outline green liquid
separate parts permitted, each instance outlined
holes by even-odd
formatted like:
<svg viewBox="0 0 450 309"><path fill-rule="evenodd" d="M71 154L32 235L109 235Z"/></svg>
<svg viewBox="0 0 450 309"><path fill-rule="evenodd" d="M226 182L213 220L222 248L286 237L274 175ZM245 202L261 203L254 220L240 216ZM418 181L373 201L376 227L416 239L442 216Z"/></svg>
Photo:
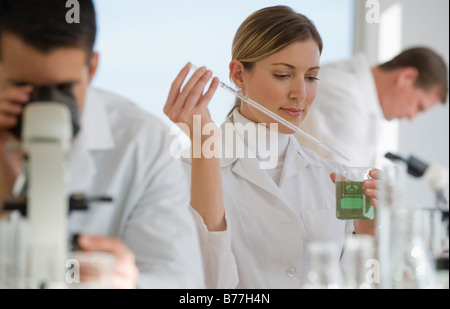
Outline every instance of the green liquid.
<svg viewBox="0 0 450 309"><path fill-rule="evenodd" d="M343 182L339 181L336 184L336 215L338 219L345 220L370 220L374 218L374 209L370 202L370 197L364 194L364 187L362 182L348 181Z"/></svg>

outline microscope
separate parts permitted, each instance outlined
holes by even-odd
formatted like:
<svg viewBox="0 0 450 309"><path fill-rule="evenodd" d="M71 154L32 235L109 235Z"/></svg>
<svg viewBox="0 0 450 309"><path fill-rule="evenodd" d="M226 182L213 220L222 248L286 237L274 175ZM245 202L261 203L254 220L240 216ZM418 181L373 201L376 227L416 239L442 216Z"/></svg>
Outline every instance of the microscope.
<svg viewBox="0 0 450 309"><path fill-rule="evenodd" d="M428 164L414 156L410 156L405 158L389 152L385 154L386 158L392 161L401 161L405 163L407 167L407 173L412 176L418 178L422 177L436 194L436 208L442 210L448 217L449 205L448 193L449 177L449 170L440 164L436 162Z"/></svg>
<svg viewBox="0 0 450 309"><path fill-rule="evenodd" d="M21 141L21 145L25 155L23 171L15 183L13 195L6 198L4 202L4 210L19 210L22 215L26 217L28 225L28 275L30 288L52 288L62 286L65 280L68 245L67 237L69 208L71 203L68 197L68 186L69 174L66 163L67 156L71 148L72 141L80 129L79 123L80 119L76 100L72 92L54 87L36 87L31 97L30 102L26 104L23 114L18 123L11 131ZM82 203L81 209L86 208Z"/></svg>

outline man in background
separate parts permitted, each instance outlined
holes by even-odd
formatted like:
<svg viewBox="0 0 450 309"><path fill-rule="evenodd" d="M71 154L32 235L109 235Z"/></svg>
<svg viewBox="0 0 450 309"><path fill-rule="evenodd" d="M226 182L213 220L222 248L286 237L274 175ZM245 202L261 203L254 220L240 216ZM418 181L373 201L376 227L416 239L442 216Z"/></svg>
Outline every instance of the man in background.
<svg viewBox="0 0 450 309"><path fill-rule="evenodd" d="M303 130L319 140L328 144L349 158L351 162L342 162L356 166L375 166L377 146L381 134L383 121L387 120L407 118L411 120L420 113L424 112L441 102L445 104L447 99L448 89L447 67L441 56L429 48L423 47L415 47L403 51L391 60L379 65L371 67L364 55L360 54L348 61L332 63L322 66L319 75L319 88L317 97L307 117L301 126ZM301 136L298 136L299 142L306 147L313 149L321 156L336 160L342 160Z"/></svg>

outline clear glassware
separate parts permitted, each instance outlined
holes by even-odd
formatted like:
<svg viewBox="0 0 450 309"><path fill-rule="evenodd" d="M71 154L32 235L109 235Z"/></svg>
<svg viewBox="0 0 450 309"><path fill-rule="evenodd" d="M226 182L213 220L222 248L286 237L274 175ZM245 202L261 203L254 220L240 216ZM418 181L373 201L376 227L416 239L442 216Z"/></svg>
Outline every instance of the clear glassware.
<svg viewBox="0 0 450 309"><path fill-rule="evenodd" d="M310 269L308 273L306 283L302 285L302 288L307 289L333 289L344 288L342 271L340 263L339 264L340 253L336 244L331 242L324 242L314 241L308 245L310 260Z"/></svg>
<svg viewBox="0 0 450 309"><path fill-rule="evenodd" d="M397 211L391 215L395 224L393 231L397 240L397 244L393 249L392 255L391 276L392 288L411 289L418 289L435 288L436 272L434 261L431 255L430 249L427 245L423 236L421 212L415 211L411 208L401 211Z"/></svg>
<svg viewBox="0 0 450 309"><path fill-rule="evenodd" d="M0 219L0 289L23 289L28 287L27 282L27 250L28 242L27 233L28 225L26 220L18 218L20 219Z"/></svg>
<svg viewBox="0 0 450 309"><path fill-rule="evenodd" d="M402 162L384 167L380 184L380 197L377 212L378 256L380 266L380 288L414 289L435 288L436 271L430 250L425 241L422 228L423 219L411 204L406 202L404 194L405 190L406 166Z"/></svg>
<svg viewBox="0 0 450 309"><path fill-rule="evenodd" d="M378 288L379 278L379 266L377 258L376 260L375 242L375 238L369 235L350 235L346 237L344 244L344 252L342 260L345 287L351 289L373 289Z"/></svg>

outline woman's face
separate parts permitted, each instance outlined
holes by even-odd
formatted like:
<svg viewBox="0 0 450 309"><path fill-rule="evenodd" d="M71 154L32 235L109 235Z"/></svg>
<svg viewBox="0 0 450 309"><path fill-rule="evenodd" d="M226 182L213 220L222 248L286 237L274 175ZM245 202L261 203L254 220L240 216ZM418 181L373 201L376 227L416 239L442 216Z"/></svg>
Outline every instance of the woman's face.
<svg viewBox="0 0 450 309"><path fill-rule="evenodd" d="M318 84L317 80L317 76L319 72L320 52L317 44L313 39L301 42L295 42L289 45L280 51L255 63L254 67L250 70L243 73L243 81L242 90L246 96L287 120L298 127L305 118L316 97ZM276 121L243 101L240 110L241 114L247 118L257 123L266 123L268 126ZM279 125L279 132L287 134L293 133L292 130L282 125Z"/></svg>

